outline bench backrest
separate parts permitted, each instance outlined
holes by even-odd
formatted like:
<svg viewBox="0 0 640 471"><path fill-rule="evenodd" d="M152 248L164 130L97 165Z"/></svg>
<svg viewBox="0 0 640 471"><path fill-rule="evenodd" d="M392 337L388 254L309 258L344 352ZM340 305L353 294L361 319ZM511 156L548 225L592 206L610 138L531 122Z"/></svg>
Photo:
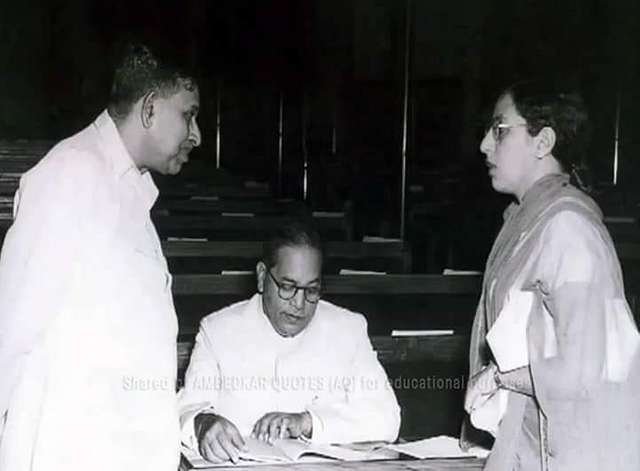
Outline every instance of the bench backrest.
<svg viewBox="0 0 640 471"><path fill-rule="evenodd" d="M257 215L251 216L230 214L225 216L217 215L155 215L154 220L159 236L165 240L172 237L204 238L210 240L265 240L277 228L290 221L291 217L282 215ZM352 231L350 223L345 216L340 217L314 217L313 220L324 240L352 240Z"/></svg>
<svg viewBox="0 0 640 471"><path fill-rule="evenodd" d="M363 314L367 317L370 335L388 335L394 330L451 329L461 333L469 331L479 296L481 281L481 276L407 275L328 275L323 278L323 298L338 305ZM191 335L196 331L202 316L235 302L248 298L256 292L255 275L175 275L173 281L174 300L178 314L181 335Z"/></svg>
<svg viewBox="0 0 640 471"><path fill-rule="evenodd" d="M177 241L163 241L163 250L173 274L190 273L219 273L225 270L255 270L256 261L261 258L263 241ZM398 242L378 242L374 243L339 241L325 243L323 272L329 274L337 274L340 269L368 270L392 273L409 273L411 269L411 250L408 243Z"/></svg>

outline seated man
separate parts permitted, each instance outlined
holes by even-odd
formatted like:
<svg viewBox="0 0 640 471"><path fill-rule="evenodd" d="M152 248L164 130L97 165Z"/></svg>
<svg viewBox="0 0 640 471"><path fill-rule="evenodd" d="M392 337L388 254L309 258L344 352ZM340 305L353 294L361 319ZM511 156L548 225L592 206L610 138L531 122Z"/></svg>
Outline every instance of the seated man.
<svg viewBox="0 0 640 471"><path fill-rule="evenodd" d="M207 316L202 320L180 397L183 440L186 445L199 450L203 457L212 462L236 461L245 444L242 437L250 435L266 441L289 437L305 437L314 442L335 443L396 439L400 423L400 410L393 392L368 338L366 321L363 316L321 300L322 249L318 233L302 224L292 223L283 228L264 246L263 259L256 265L258 294Z"/></svg>

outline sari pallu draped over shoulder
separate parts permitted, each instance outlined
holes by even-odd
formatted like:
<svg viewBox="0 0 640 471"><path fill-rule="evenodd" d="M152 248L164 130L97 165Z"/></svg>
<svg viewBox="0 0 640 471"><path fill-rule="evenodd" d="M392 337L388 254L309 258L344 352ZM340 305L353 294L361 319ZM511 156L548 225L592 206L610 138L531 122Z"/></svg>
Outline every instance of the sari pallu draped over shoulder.
<svg viewBox="0 0 640 471"><path fill-rule="evenodd" d="M640 469L640 409L634 396L640 396L639 365L637 351L625 381L612 381L603 374L572 389L562 383L571 382L559 371L581 371L585 364L598 365L603 371L609 357L615 356L606 345L603 352L594 347L599 343L606 344L606 306L615 301L624 307L619 316L631 318L625 301L622 275L613 244L603 223L601 211L592 199L569 184L568 175L552 174L537 181L527 192L520 203L512 203L505 212L505 222L495 241L487 262L483 282L483 287L472 330L470 348L470 376L474 376L490 362L491 354L486 342L486 335L495 322L513 289L534 290L535 298L527 324L527 340L533 389L542 427L541 469L600 469L604 466L614 466L608 469ZM555 261L549 259L543 237L550 237L545 232L553 218L566 210L576 215L594 236L596 248L602 263L593 267L589 283L551 286L542 273L553 271ZM593 338L594 349L590 350L575 364L554 368L550 361L563 362L562 358L548 359L543 357L541 346L548 342L543 319L545 309L557 325L563 317L571 317L587 346ZM507 410L502 419L486 470L513 470L528 397L522 394L509 393ZM466 422L461 439L463 445L473 441L473 431ZM563 333L559 332L558 345L562 352ZM543 257L547 265L543 271L539 266Z"/></svg>

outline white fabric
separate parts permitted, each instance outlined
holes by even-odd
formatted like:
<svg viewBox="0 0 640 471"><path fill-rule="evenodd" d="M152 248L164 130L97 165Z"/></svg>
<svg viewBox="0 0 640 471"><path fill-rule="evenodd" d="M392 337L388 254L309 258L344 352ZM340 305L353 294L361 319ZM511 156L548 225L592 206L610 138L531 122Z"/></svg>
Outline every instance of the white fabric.
<svg viewBox="0 0 640 471"><path fill-rule="evenodd" d="M486 339L492 351L498 367L501 372L507 372L529 364L526 330L533 301L534 293L529 291L514 290L508 294L508 297L494 324L487 334Z"/></svg>
<svg viewBox="0 0 640 471"><path fill-rule="evenodd" d="M613 382L623 382L627 379L631 366L633 358L640 347L640 335L632 321L630 309L625 299L616 298L618 299L607 299L605 306L606 311L605 314L606 349L607 355L603 371L603 377Z"/></svg>
<svg viewBox="0 0 640 471"><path fill-rule="evenodd" d="M276 411L293 412L310 411L313 423L312 442L346 442L376 440L396 440L400 423L400 411L393 391L369 341L364 317L323 301L319 302L315 316L305 330L294 338L283 338L276 333L263 312L261 296L256 295L249 300L231 306L203 318L186 375L184 388L180 391L181 421L183 425L183 443L197 449L193 431L193 417L207 407L234 423L242 435L249 435L256 421L266 413Z"/></svg>
<svg viewBox="0 0 640 471"><path fill-rule="evenodd" d="M506 412L510 391L503 389L499 389L489 396L478 396L475 403L471 405L470 419L473 426L480 430L484 430L490 433L495 437L498 432L500 422Z"/></svg>
<svg viewBox="0 0 640 471"><path fill-rule="evenodd" d="M14 223L7 234L0 260L0 370L4 374L0 386L0 416L6 417L0 448L0 470L14 471L147 469L175 471L179 458L179 430L175 390L177 322L171 294L171 280L149 212L158 194L149 174L141 174L130 158L110 117L105 111L90 126L55 147L21 179Z"/></svg>

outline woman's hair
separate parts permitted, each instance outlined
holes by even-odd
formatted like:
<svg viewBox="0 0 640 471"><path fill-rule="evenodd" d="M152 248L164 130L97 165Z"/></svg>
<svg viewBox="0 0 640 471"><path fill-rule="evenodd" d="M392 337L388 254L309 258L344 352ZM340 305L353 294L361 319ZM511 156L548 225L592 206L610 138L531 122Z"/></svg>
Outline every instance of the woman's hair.
<svg viewBox="0 0 640 471"><path fill-rule="evenodd" d="M579 175L585 166L584 157L589 136L588 127L588 114L584 103L580 95L576 92L559 87L556 82L541 80L518 82L507 88L503 94L510 95L517 111L527 122L527 129L530 135L535 136L545 127L551 127L556 135L556 140L552 154L561 165L564 171L570 173L580 186L584 187L584 179Z"/></svg>

